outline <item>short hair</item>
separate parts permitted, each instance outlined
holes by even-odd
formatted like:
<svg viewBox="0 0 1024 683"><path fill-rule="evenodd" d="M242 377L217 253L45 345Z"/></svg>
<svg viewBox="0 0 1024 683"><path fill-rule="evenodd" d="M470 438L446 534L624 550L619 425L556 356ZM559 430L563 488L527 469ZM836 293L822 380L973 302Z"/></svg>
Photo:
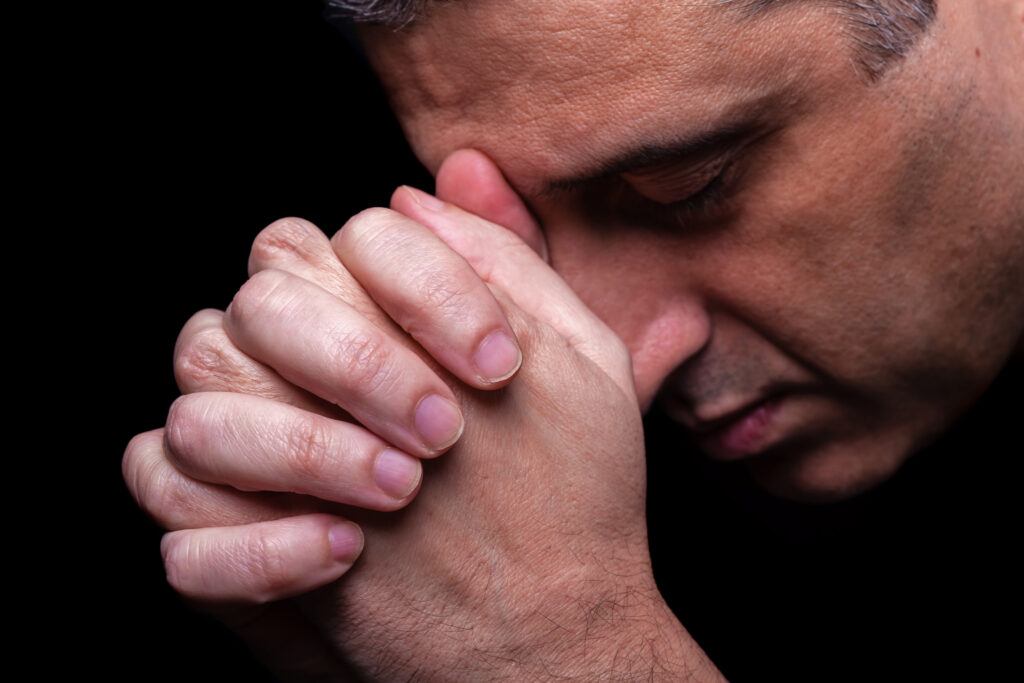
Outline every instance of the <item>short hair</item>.
<svg viewBox="0 0 1024 683"><path fill-rule="evenodd" d="M936 0L813 0L820 4L834 7L846 20L849 34L855 44L857 62L871 81L879 80L891 64L906 56L932 23L937 13ZM428 3L454 0L327 0L324 15L330 21L344 23L350 22L383 25L398 30L413 22ZM756 15L794 0L717 0L724 5L735 5L748 15Z"/></svg>

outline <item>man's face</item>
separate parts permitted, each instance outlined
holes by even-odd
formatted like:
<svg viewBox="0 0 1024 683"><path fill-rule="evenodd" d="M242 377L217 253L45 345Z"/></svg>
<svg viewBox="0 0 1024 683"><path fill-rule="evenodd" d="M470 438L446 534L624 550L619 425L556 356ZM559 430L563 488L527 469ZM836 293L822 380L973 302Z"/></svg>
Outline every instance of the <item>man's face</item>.
<svg viewBox="0 0 1024 683"><path fill-rule="evenodd" d="M985 60L1020 59L988 41L976 55L980 11L961 3L945 3L935 24L907 59L874 84L857 68L846 22L825 3L789 2L754 19L713 3L519 0L464 0L432 7L428 17L400 32L364 26L366 46L416 154L432 172L454 150L468 146L487 153L531 208L546 234L553 267L629 345L642 409L659 400L668 414L693 430L706 453L721 460L743 459L761 483L781 496L811 500L841 499L880 482L970 405L1020 344L1024 322L1024 213L1020 97ZM632 155L627 166L582 184L556 183L609 168L606 161ZM741 410L740 417L721 427L718 419ZM675 144L675 154L652 152Z"/></svg>

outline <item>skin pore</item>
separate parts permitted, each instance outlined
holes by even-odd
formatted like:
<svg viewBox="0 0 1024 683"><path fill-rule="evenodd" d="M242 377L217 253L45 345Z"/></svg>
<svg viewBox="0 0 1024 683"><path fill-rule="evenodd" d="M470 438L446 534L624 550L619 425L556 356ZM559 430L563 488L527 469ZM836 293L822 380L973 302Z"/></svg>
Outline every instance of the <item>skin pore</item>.
<svg viewBox="0 0 1024 683"><path fill-rule="evenodd" d="M1018 2L940 3L937 19L910 53L876 81L866 78L844 34L843 18L824 3L786 3L754 18L716 3L663 3L580 0L569 2L469 0L430 5L424 17L399 31L373 25L358 28L372 65L379 74L415 154L433 173L453 150L471 146L490 156L527 203L544 229L553 268L629 346L642 409L659 401L669 415L699 432L714 427L721 418L768 397L779 397L730 436L698 440L711 457L742 460L762 485L780 496L811 501L844 499L885 480L976 400L1012 355L1024 351L1024 137L1024 88L1012 65L1024 63Z"/></svg>

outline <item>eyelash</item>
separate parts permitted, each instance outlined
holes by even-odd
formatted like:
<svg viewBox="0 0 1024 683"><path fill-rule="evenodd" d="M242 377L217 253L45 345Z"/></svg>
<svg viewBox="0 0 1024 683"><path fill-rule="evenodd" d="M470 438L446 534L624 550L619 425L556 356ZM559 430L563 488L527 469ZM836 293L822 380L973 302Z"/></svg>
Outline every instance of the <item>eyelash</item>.
<svg viewBox="0 0 1024 683"><path fill-rule="evenodd" d="M716 176L695 193L682 200L670 204L662 205L657 208L658 213L666 215L669 219L681 226L685 226L699 220L707 220L715 216L720 208L729 197L732 186L732 171L735 165L735 161L730 161L722 167Z"/></svg>

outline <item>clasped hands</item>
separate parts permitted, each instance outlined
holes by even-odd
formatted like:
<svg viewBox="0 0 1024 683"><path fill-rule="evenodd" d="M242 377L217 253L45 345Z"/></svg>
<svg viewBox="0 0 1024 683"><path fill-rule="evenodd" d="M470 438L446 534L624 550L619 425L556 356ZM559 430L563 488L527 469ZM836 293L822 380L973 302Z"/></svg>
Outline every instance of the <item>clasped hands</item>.
<svg viewBox="0 0 1024 683"><path fill-rule="evenodd" d="M258 235L249 258L249 278L224 312L203 309L185 324L175 349L175 374L183 395L173 403L164 428L138 434L125 449L124 479L140 506L168 531L160 544L168 580L190 603L217 616L246 639L254 653L283 679L458 680L582 677L715 680L715 669L664 604L654 584L647 547L643 431L627 347L587 308L548 263L544 237L529 211L486 155L462 149L448 157L437 173L438 198L404 186L394 193L390 208L371 208L353 217L330 241L317 227L299 219L278 220Z"/></svg>

